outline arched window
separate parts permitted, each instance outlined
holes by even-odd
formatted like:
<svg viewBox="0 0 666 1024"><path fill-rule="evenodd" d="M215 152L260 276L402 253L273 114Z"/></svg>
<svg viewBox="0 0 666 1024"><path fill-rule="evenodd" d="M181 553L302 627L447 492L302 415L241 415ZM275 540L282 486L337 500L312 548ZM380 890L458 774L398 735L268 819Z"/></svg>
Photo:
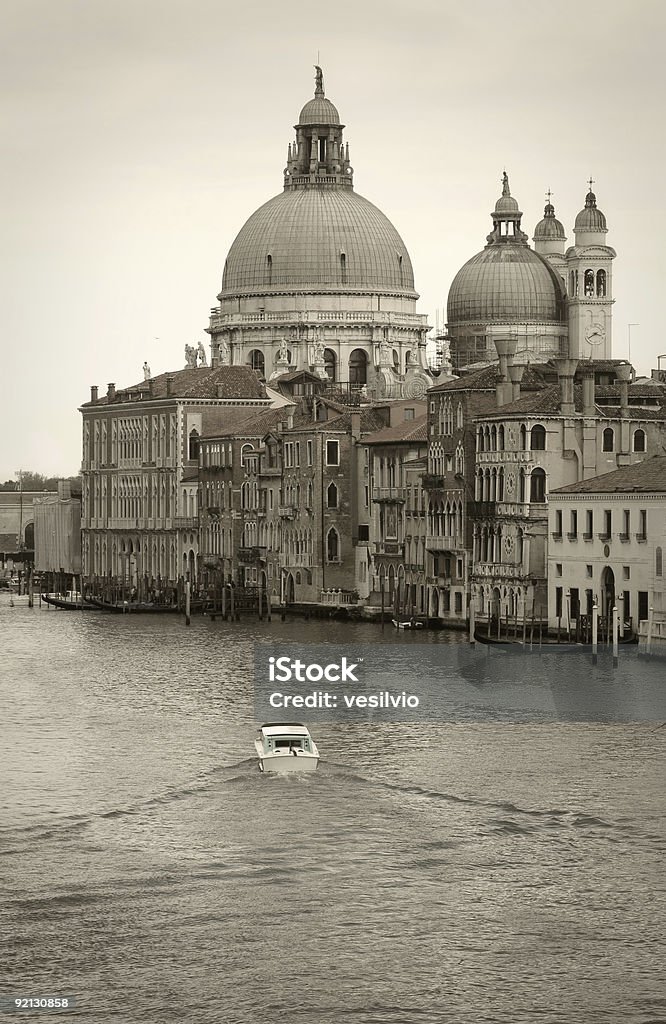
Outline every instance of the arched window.
<svg viewBox="0 0 666 1024"><path fill-rule="evenodd" d="M343 285L347 283L347 267L346 256L345 252L341 252L340 255L341 281Z"/></svg>
<svg viewBox="0 0 666 1024"><path fill-rule="evenodd" d="M633 443L633 451L643 453L646 451L646 433L640 428L634 432Z"/></svg>
<svg viewBox="0 0 666 1024"><path fill-rule="evenodd" d="M189 440L189 448L188 455L189 459L194 460L198 459L199 447L199 434L195 427L190 431Z"/></svg>
<svg viewBox="0 0 666 1024"><path fill-rule="evenodd" d="M244 465L244 461L246 456L253 452L253 445L250 443L246 443L241 446L240 458L241 456L241 465Z"/></svg>
<svg viewBox="0 0 666 1024"><path fill-rule="evenodd" d="M272 255L267 253L266 258L266 283L271 286L272 283Z"/></svg>
<svg viewBox="0 0 666 1024"><path fill-rule="evenodd" d="M588 297L594 296L595 290L595 275L593 269L586 269L584 276L584 295Z"/></svg>
<svg viewBox="0 0 666 1024"><path fill-rule="evenodd" d="M338 506L338 489L335 483L332 482L329 486L327 490L327 507L329 508L336 509Z"/></svg>
<svg viewBox="0 0 666 1024"><path fill-rule="evenodd" d="M400 359L398 351L394 348L392 351L392 357L394 369L396 373L400 373Z"/></svg>
<svg viewBox="0 0 666 1024"><path fill-rule="evenodd" d="M575 296L575 274L573 270L570 273L570 285L569 292L570 296Z"/></svg>
<svg viewBox="0 0 666 1024"><path fill-rule="evenodd" d="M521 424L520 431L520 449L524 451L527 449L527 435L526 426L523 424Z"/></svg>
<svg viewBox="0 0 666 1024"><path fill-rule="evenodd" d="M339 536L335 528L331 528L328 532L327 537L327 560L330 562L335 562L339 561L339 553L340 547L339 540Z"/></svg>
<svg viewBox="0 0 666 1024"><path fill-rule="evenodd" d="M530 442L531 450L536 451L542 451L546 449L546 431L542 424L537 424L532 427Z"/></svg>
<svg viewBox="0 0 666 1024"><path fill-rule="evenodd" d="M327 347L324 351L324 361L325 371L329 379L332 381L336 381L336 356L334 351Z"/></svg>
<svg viewBox="0 0 666 1024"><path fill-rule="evenodd" d="M655 575L661 577L663 574L663 557L662 546L657 546L655 552Z"/></svg>
<svg viewBox="0 0 666 1024"><path fill-rule="evenodd" d="M602 450L605 452L614 452L614 430L610 427L606 427L603 432Z"/></svg>
<svg viewBox="0 0 666 1024"><path fill-rule="evenodd" d="M597 297L606 297L606 274L605 270L601 269L597 271L596 280L596 291Z"/></svg>
<svg viewBox="0 0 666 1024"><path fill-rule="evenodd" d="M544 469L537 468L532 471L530 479L530 502L541 503L545 502L546 498L546 475Z"/></svg>
<svg viewBox="0 0 666 1024"><path fill-rule="evenodd" d="M249 360L252 370L263 376L265 372L265 360L262 350L254 349L249 354Z"/></svg>
<svg viewBox="0 0 666 1024"><path fill-rule="evenodd" d="M350 355L349 362L349 384L361 386L367 384L367 354L361 349L354 349Z"/></svg>
<svg viewBox="0 0 666 1024"><path fill-rule="evenodd" d="M498 430L498 451L505 451L505 435L504 426L505 425L501 424Z"/></svg>

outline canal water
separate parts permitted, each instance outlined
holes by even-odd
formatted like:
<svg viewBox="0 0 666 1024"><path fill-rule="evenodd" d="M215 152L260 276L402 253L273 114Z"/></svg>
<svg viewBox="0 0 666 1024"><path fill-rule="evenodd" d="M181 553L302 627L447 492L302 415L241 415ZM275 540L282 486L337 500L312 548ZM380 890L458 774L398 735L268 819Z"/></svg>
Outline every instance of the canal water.
<svg viewBox="0 0 666 1024"><path fill-rule="evenodd" d="M393 723L321 722L314 733L324 760L315 775L281 778L259 775L254 758L253 654L255 642L385 644L387 665L402 663L413 637L363 624L245 621L234 625L194 618L190 629L173 616L116 616L11 607L0 604L2 745L0 804L2 992L3 998L70 998L76 1005L62 1011L17 1010L25 1019L212 1024L257 1024L284 1019L292 1024L597 1024L663 1024L666 1020L663 856L666 850L664 729L658 721L490 721L471 706L466 717L458 701L455 720ZM418 635L418 643L463 648L461 634Z"/></svg>

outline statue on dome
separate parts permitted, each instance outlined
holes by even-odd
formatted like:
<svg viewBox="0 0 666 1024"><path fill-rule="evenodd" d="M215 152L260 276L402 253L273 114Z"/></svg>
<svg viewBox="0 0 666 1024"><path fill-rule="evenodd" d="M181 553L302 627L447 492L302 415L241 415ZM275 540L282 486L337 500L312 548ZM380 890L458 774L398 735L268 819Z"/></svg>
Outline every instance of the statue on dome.
<svg viewBox="0 0 666 1024"><path fill-rule="evenodd" d="M197 351L195 347L186 343L185 348L186 368L196 368L197 364Z"/></svg>
<svg viewBox="0 0 666 1024"><path fill-rule="evenodd" d="M144 361L143 368L144 380L146 381L151 378L151 372L150 367L146 361Z"/></svg>
<svg viewBox="0 0 666 1024"><path fill-rule="evenodd" d="M503 191L503 196L510 196L509 185L509 180L507 172L504 170L502 179Z"/></svg>
<svg viewBox="0 0 666 1024"><path fill-rule="evenodd" d="M205 350L202 342L200 341L198 345L197 352L199 363L199 365L203 367L207 366L207 362Z"/></svg>
<svg viewBox="0 0 666 1024"><path fill-rule="evenodd" d="M323 94L324 90L323 81L323 73L321 67L315 65L316 76L315 77L315 83L316 85L315 94L319 93Z"/></svg>
<svg viewBox="0 0 666 1024"><path fill-rule="evenodd" d="M218 352L219 356L219 362L224 365L229 365L229 354L230 356L229 347L227 343L224 339L219 342Z"/></svg>

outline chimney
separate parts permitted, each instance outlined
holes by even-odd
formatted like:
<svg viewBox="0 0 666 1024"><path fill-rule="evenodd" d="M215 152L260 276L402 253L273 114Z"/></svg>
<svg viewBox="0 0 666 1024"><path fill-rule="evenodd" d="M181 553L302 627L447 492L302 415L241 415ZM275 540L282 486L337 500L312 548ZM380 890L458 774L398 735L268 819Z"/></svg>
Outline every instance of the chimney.
<svg viewBox="0 0 666 1024"><path fill-rule="evenodd" d="M294 424L294 407L292 406L287 409L287 429L292 431Z"/></svg>
<svg viewBox="0 0 666 1024"><path fill-rule="evenodd" d="M223 382L218 382L216 386L217 399L223 399L225 396L224 392L225 390L225 386Z"/></svg>
<svg viewBox="0 0 666 1024"><path fill-rule="evenodd" d="M151 377L148 381L148 385L149 397L153 398L155 395L154 379Z"/></svg>
<svg viewBox="0 0 666 1024"><path fill-rule="evenodd" d="M90 386L90 401L94 403L98 401L98 386Z"/></svg>
<svg viewBox="0 0 666 1024"><path fill-rule="evenodd" d="M512 400L513 390L508 373L508 368L514 357L517 345L517 339L509 337L499 338L495 337L493 341L498 354L499 362L499 374L496 389L496 398L498 407L507 404Z"/></svg>
<svg viewBox="0 0 666 1024"><path fill-rule="evenodd" d="M166 378L166 397L172 397L172 387L175 377L169 374Z"/></svg>
<svg viewBox="0 0 666 1024"><path fill-rule="evenodd" d="M628 396L629 384L632 373L631 363L625 362L620 364L616 368L616 378L619 384L620 398L620 418L627 418L629 414L629 407Z"/></svg>
<svg viewBox="0 0 666 1024"><path fill-rule="evenodd" d="M115 401L116 395L116 388L115 383L109 383L108 385L107 398L108 403Z"/></svg>
<svg viewBox="0 0 666 1024"><path fill-rule="evenodd" d="M351 411L351 435L354 440L358 440L361 435L361 414L359 410Z"/></svg>
<svg viewBox="0 0 666 1024"><path fill-rule="evenodd" d="M512 387L512 392L511 401L516 401L520 397L521 389L521 382L526 368L525 365L517 364L511 364L508 368L508 372Z"/></svg>
<svg viewBox="0 0 666 1024"><path fill-rule="evenodd" d="M578 361L574 359L562 358L554 360L558 375L561 391L560 410L563 415L573 415L575 412L574 393L574 377Z"/></svg>
<svg viewBox="0 0 666 1024"><path fill-rule="evenodd" d="M591 366L583 369L582 379L583 399L583 415L588 418L595 416L595 385L594 370Z"/></svg>

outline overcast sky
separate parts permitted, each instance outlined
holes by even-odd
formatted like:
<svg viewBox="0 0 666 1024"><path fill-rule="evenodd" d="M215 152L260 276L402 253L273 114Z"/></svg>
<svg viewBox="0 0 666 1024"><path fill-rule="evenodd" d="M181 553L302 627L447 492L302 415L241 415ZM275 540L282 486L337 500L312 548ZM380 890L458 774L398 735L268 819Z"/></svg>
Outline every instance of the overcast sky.
<svg viewBox="0 0 666 1024"><path fill-rule="evenodd" d="M68 476L80 468L80 413L91 384L126 386L141 380L144 359L155 374L184 366L183 345L203 340L229 246L249 215L282 188L282 174L299 109L313 93L317 53L324 72L326 93L340 111L354 169L355 188L391 218L411 253L421 312L434 324L458 267L483 247L505 165L530 238L542 212L547 187L572 245L574 216L583 205L589 176L609 227L607 242L617 250L614 272L613 356L627 357L628 323L633 322L631 357L639 372L648 373L666 347L659 310L663 276L664 63L662 49L666 16L662 1L632 3L447 0L268 4L196 0L3 0L0 57L2 128L2 392L0 398L0 481L23 469Z"/></svg>

